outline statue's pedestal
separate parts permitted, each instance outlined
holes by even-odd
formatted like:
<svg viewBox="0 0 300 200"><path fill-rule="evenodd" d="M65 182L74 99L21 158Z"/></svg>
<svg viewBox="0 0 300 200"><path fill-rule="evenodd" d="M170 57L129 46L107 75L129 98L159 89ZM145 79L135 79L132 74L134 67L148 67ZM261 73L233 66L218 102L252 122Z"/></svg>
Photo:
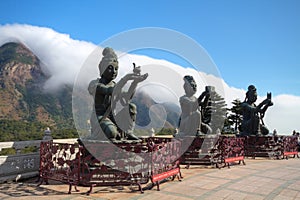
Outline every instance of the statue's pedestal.
<svg viewBox="0 0 300 200"><path fill-rule="evenodd" d="M79 185L91 187L87 193L90 194L94 186L115 186L119 185L124 186L137 185L142 193L143 191L141 185L147 183L150 179L154 185L156 185L159 191L159 182L164 179L171 177L181 177L179 164L180 150L180 141L168 138L144 138L140 141L118 141L113 143L108 141L82 140L75 144L66 144L56 143L49 141L41 143L40 156L40 175L42 182L50 179L69 184L69 193L71 193L71 187Z"/></svg>
<svg viewBox="0 0 300 200"><path fill-rule="evenodd" d="M245 139L245 155L248 157L253 157L251 158L260 157L264 157L276 159L285 158L287 158L292 155L293 157L298 156L298 144L297 137L291 136L246 136Z"/></svg>
<svg viewBox="0 0 300 200"><path fill-rule="evenodd" d="M190 165L208 165L215 166L219 168L226 166L230 167L230 164L237 162L245 164L244 159L244 138L240 138L233 136L213 135L208 136L197 136L193 137L190 145L182 156L180 162L181 164L185 164L188 169Z"/></svg>

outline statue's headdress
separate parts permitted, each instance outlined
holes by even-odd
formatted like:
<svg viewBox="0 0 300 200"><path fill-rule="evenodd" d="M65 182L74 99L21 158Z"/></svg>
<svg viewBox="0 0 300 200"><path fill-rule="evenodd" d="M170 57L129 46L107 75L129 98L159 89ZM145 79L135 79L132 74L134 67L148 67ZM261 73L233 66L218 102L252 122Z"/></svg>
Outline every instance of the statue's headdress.
<svg viewBox="0 0 300 200"><path fill-rule="evenodd" d="M103 73L109 65L116 66L118 66L118 63L117 56L112 48L108 47L107 47L103 50L102 55L103 55L102 59L99 64L98 68L99 68L100 75L104 74Z"/></svg>
<svg viewBox="0 0 300 200"><path fill-rule="evenodd" d="M249 85L248 88L248 92L247 90L246 95L245 102L248 98L250 93L256 92L256 87L253 85Z"/></svg>

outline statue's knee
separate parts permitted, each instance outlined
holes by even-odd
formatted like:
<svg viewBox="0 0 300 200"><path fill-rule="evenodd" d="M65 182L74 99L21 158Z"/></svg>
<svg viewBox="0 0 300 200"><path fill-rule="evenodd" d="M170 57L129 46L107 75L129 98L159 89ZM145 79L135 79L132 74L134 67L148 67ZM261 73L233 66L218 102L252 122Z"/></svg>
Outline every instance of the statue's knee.
<svg viewBox="0 0 300 200"><path fill-rule="evenodd" d="M105 123L106 122L100 124L100 125L105 135L109 138L116 138L118 135L119 134L117 129L116 125L111 122Z"/></svg>
<svg viewBox="0 0 300 200"><path fill-rule="evenodd" d="M267 127L263 125L261 125L260 130L261 128L261 133L264 135L268 135L269 133L269 131Z"/></svg>

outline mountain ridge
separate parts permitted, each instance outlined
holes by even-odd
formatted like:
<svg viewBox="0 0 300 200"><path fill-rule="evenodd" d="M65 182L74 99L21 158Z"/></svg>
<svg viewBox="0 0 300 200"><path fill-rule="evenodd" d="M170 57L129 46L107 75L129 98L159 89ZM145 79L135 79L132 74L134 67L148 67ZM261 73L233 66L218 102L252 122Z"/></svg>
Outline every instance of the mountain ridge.
<svg viewBox="0 0 300 200"><path fill-rule="evenodd" d="M65 123L72 128L73 124L69 122L71 117L71 104L67 105L70 100L64 100L67 96L71 96L72 88L69 86L64 86L60 92L56 93L47 93L43 88L45 82L49 77L42 70L39 58L34 55L25 45L18 43L11 42L5 44L0 47L0 115L0 119L21 120L31 122L37 121L54 127L63 127ZM63 96L61 93L68 94ZM68 109L68 113L64 111Z"/></svg>

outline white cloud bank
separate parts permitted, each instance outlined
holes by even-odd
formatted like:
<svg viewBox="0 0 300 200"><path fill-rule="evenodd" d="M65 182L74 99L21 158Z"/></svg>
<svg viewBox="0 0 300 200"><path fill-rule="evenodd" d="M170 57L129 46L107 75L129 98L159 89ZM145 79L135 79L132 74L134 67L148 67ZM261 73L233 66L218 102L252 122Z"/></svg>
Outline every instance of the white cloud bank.
<svg viewBox="0 0 300 200"><path fill-rule="evenodd" d="M64 84L73 85L78 73L86 72L86 83L98 76L98 64L101 57L101 47L96 50L97 45L88 42L75 40L68 35L59 33L49 28L39 27L28 25L13 24L0 26L0 46L8 42L20 42L27 46L43 63L43 69L50 77L45 86L45 90L53 90L57 89ZM238 99L243 100L245 96L245 90L236 88L232 86L227 85L225 81L211 75L197 72L192 69L187 69L167 61L154 59L146 56L128 54L119 58L120 66L119 78L132 69L132 61L142 66L142 73L147 72L152 75L147 80L141 87L145 89L152 84L156 85L155 90L151 90L153 97L159 98L163 98L162 94L169 90L173 100L182 95L183 91L182 87L183 83L182 78L185 75L190 74L194 76L199 86L198 93L203 91L205 85L215 85L218 93L223 94L229 107L234 99ZM300 126L298 121L300 118L300 96L295 96L283 94L273 97L274 106L267 111L265 118L265 122L270 131L276 129L279 134L290 134L294 130L299 130ZM83 66L88 66L88 71L84 70L80 72ZM166 87L159 90L159 85ZM258 102L260 102L264 97L259 97ZM89 57L93 53L93 58ZM88 62L85 61L89 58Z"/></svg>
<svg viewBox="0 0 300 200"><path fill-rule="evenodd" d="M94 44L82 41L72 40L69 35L65 34L61 34L56 32L51 29L42 27L38 27L27 25L22 25L16 24L14 25L10 25L0 26L0 46L8 42L20 42L27 46L41 61L44 67L44 71L51 76L45 85L46 89L54 89L58 87L63 83L69 84L73 84L74 78L77 74L78 70L82 65L86 57L94 50L96 46Z"/></svg>

